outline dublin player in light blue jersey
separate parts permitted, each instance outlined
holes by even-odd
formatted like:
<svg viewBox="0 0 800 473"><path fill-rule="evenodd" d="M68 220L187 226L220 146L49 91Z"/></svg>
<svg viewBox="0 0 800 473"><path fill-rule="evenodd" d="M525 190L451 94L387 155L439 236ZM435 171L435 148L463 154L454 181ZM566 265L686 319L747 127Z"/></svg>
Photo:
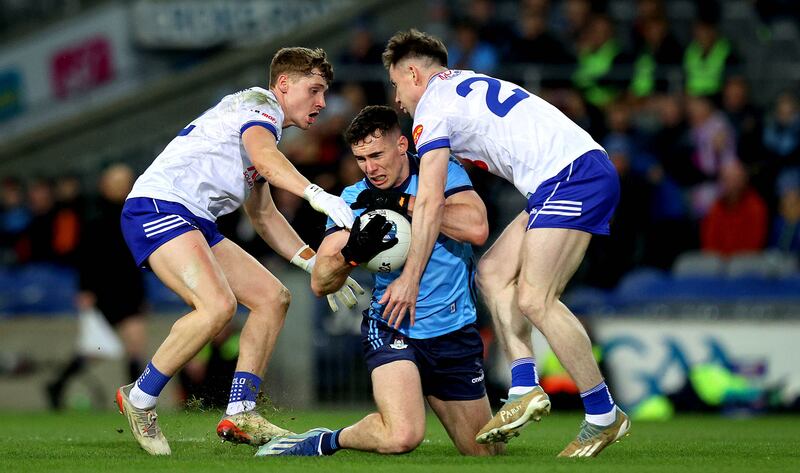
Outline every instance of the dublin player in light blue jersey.
<svg viewBox="0 0 800 473"><path fill-rule="evenodd" d="M555 107L513 83L468 70L455 70L447 68L447 50L439 39L413 29L395 34L389 41L383 57L399 106L414 118L413 135L420 158L419 185L408 258L401 275L390 284L381 300L392 322L414 317L423 283L420 279L440 231L443 197L451 153L512 183L528 200L526 209L508 226L479 264L477 282L493 317L499 338L511 363L512 383L507 402L478 435L478 442L504 442L517 435L522 427L550 411L550 400L538 384L530 339L531 323L540 331L580 390L586 416L578 435L558 455L564 457L592 457L626 434L631 426L626 414L617 408L594 358L589 337L572 312L560 300L561 294L582 260L593 234L609 234L609 222L619 199L619 179L605 151L590 136Z"/></svg>
<svg viewBox="0 0 800 473"><path fill-rule="evenodd" d="M306 456L329 455L342 448L383 453L404 453L414 449L423 441L425 430L425 399L437 415L459 451L466 455L491 455L501 450L501 445L480 445L475 440L476 433L492 416L485 390L482 364L483 344L475 326L476 316L473 286L474 266L471 244L484 244L488 234L486 211L461 164L452 159L448 162L446 184L443 189L444 213L443 224L423 276L415 318L388 324L380 299L385 289L400 273L375 274L373 296L362 323L362 339L365 358L371 375L378 412L370 414L354 425L334 431L319 429L275 439L260 448L257 455L293 455ZM361 111L346 130L346 138L366 178L344 189L341 197L359 213L377 208L387 208L413 217L417 181L418 159L407 154L408 142L401 132L396 112L387 106L370 106ZM319 249L312 277L312 289L318 294L331 294L341 287L355 265L370 259L376 252L362 252L353 233L358 229L358 218L351 233L336 226L329 219L327 234Z"/></svg>

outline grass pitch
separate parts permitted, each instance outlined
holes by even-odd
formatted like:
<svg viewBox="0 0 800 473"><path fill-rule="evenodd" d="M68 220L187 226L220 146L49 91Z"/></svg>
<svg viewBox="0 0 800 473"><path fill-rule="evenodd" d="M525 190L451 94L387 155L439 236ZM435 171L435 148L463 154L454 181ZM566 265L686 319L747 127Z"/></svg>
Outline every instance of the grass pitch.
<svg viewBox="0 0 800 473"><path fill-rule="evenodd" d="M589 471L593 472L704 471L800 471L800 417L782 416L736 419L707 416L681 416L667 423L634 422L631 434L620 443L609 447L596 459L565 460L554 457L576 433L581 413L552 415L523 431L522 435L510 442L505 456L491 458L470 458L459 456L435 417L430 417L425 441L417 450L407 455L391 456L345 451L323 458L253 458L254 448L221 443L213 432L220 415L216 412L162 412L159 420L171 444L173 456L164 458L150 457L140 449L129 432L125 419L119 413L72 412L62 413L0 413L0 472L160 472L212 473L270 471L311 473L317 471L368 472L500 472ZM299 432L318 426L336 428L357 421L366 411L314 411L310 412L280 412L270 417L275 423Z"/></svg>

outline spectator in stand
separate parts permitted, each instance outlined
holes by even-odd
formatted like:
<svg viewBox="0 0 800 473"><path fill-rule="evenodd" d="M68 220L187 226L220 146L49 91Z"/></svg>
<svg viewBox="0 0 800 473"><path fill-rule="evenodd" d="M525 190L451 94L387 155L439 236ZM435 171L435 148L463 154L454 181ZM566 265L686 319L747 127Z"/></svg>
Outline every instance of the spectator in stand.
<svg viewBox="0 0 800 473"><path fill-rule="evenodd" d="M628 79L624 78L626 74L621 74L617 67L623 64L629 64L631 58L623 50L615 36L613 23L607 15L599 14L592 16L578 43L578 60L577 69L573 75L573 83L582 93L586 101L597 107L603 108L616 99L627 86Z"/></svg>
<svg viewBox="0 0 800 473"><path fill-rule="evenodd" d="M763 111L751 102L750 97L749 85L745 77L738 75L730 77L726 80L722 95L722 110L735 132L737 139L737 145L738 153L743 162L750 164L761 158L761 151L760 141Z"/></svg>
<svg viewBox="0 0 800 473"><path fill-rule="evenodd" d="M779 196L778 214L774 221L769 246L784 252L800 255L800 168L795 168L783 172L778 178L777 187L777 192Z"/></svg>
<svg viewBox="0 0 800 473"><path fill-rule="evenodd" d="M55 203L53 184L49 179L39 178L31 183L28 188L28 204L32 217L30 224L20 240L19 253L21 262L69 263L78 244L80 234L79 219L74 210L67 208L59 209Z"/></svg>
<svg viewBox="0 0 800 473"><path fill-rule="evenodd" d="M489 74L493 73L499 62L499 54L497 48L487 41L483 41L476 26L471 20L464 19L457 22L454 28L454 41L448 45L449 59L449 68L456 69L472 70L480 73Z"/></svg>
<svg viewBox="0 0 800 473"><path fill-rule="evenodd" d="M348 46L339 57L339 65L354 67L363 67L366 72L376 64L380 64L383 46L375 41L373 32L364 24L358 24L353 30ZM385 86L381 75L373 77L354 71L350 77L359 77L359 83L364 90L369 103L382 103L386 102Z"/></svg>
<svg viewBox="0 0 800 473"><path fill-rule="evenodd" d="M693 148L692 163L698 175L698 181L690 190L693 215L697 218L703 218L718 195L718 185L717 178L723 165L738 160L734 132L724 115L716 109L709 97L703 96L688 97L687 106Z"/></svg>
<svg viewBox="0 0 800 473"><path fill-rule="evenodd" d="M774 162L776 168L782 168L800 165L800 112L796 96L788 91L779 95L772 115L768 117L763 132L763 145L768 154L768 159Z"/></svg>
<svg viewBox="0 0 800 473"><path fill-rule="evenodd" d="M565 44L575 46L582 36L590 21L593 11L602 11L602 7L594 7L590 0L566 0L562 3L561 18L556 22L560 25L557 29L562 35L562 40ZM599 4L604 2L595 2Z"/></svg>
<svg viewBox="0 0 800 473"><path fill-rule="evenodd" d="M694 96L717 96L721 93L726 76L734 73L738 60L734 52L731 42L719 32L717 24L720 16L719 8L714 6L715 2L704 1L698 11L698 18L693 27L692 41L685 50L683 61L683 68L685 79L685 86L687 94Z"/></svg>
<svg viewBox="0 0 800 473"><path fill-rule="evenodd" d="M536 8L525 8L518 19L517 35L510 41L510 45L503 59L504 63L516 64L525 63L548 66L562 66L559 75L569 77L574 59L559 39L548 31L546 12ZM569 82L562 80L551 80L543 82L543 86L556 87ZM509 80L522 81L521 77L508 77Z"/></svg>
<svg viewBox="0 0 800 473"><path fill-rule="evenodd" d="M679 66L681 62L683 49L669 29L669 25L665 16L655 16L642 20L639 30L635 31L634 37L638 39L633 43L637 47L633 67L633 74L629 90L633 96L639 98L649 96L656 92L667 92L669 84L668 76L670 68Z"/></svg>
<svg viewBox="0 0 800 473"><path fill-rule="evenodd" d="M511 27L496 16L495 0L470 0L467 9L467 18L476 28L478 36L481 41L489 43L494 47L496 51L501 52L505 50Z"/></svg>
<svg viewBox="0 0 800 473"><path fill-rule="evenodd" d="M734 160L723 165L720 171L720 192L719 197L703 220L701 231L702 250L719 254L725 257L741 253L759 251L765 247L768 227L767 220L767 208L765 202L749 184L745 167L738 161Z"/></svg>
<svg viewBox="0 0 800 473"><path fill-rule="evenodd" d="M654 100L659 119L659 128L649 141L649 152L657 159L657 164L648 170L648 179L654 187L651 208L649 212L650 220L646 240L643 261L645 265L669 269L679 254L685 251L699 247L699 234L694 221L690 220L689 211L684 194L689 185L700 181L702 177L691 162L691 139L683 108L683 100L677 96L661 96Z"/></svg>
<svg viewBox="0 0 800 473"><path fill-rule="evenodd" d="M12 177L4 178L0 190L0 237L0 264L5 265L15 264L18 260L17 248L20 239L31 221L31 214L24 202L24 191L22 183L19 179Z"/></svg>

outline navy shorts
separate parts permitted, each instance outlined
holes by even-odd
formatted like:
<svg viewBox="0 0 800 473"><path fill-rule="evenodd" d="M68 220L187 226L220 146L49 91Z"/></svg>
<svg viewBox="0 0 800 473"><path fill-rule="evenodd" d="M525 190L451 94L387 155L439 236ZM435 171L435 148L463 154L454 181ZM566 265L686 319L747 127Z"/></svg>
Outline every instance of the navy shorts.
<svg viewBox="0 0 800 473"><path fill-rule="evenodd" d="M564 228L581 230L589 233L607 235L611 232L609 224L620 198L619 178L613 165L605 152L598 150L593 150L584 154L564 168L559 174L543 182L533 194L529 195L526 211L530 214L527 229L536 228Z"/></svg>
<svg viewBox="0 0 800 473"><path fill-rule="evenodd" d="M181 204L156 199L139 197L126 200L121 215L121 225L124 238L138 266L148 270L147 260L154 251L167 242L184 233L194 230L200 230L210 247L222 241L224 237L219 231L215 222L196 216Z"/></svg>
<svg viewBox="0 0 800 473"><path fill-rule="evenodd" d="M486 393L484 382L483 359L483 343L475 324L470 324L450 333L429 339L411 339L382 323L364 316L361 327L364 356L370 373L377 367L399 360L408 360L416 365L420 373L423 394L433 396L444 401L457 400L473 400L482 398Z"/></svg>

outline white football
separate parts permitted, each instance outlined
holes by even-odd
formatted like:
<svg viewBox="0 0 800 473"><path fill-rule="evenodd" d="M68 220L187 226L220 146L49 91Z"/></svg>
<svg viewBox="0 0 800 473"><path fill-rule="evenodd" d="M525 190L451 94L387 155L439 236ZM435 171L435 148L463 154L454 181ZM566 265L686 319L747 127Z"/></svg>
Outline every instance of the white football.
<svg viewBox="0 0 800 473"><path fill-rule="evenodd" d="M392 224L392 228L383 239L387 241L395 237L398 239L398 243L392 247L381 252L367 262L362 264L363 267L372 272L389 273L396 271L402 268L406 260L410 246L411 238L411 226L409 221L402 215L394 211L385 209L377 209L361 215L361 228L364 228L371 219L376 215L382 215Z"/></svg>

